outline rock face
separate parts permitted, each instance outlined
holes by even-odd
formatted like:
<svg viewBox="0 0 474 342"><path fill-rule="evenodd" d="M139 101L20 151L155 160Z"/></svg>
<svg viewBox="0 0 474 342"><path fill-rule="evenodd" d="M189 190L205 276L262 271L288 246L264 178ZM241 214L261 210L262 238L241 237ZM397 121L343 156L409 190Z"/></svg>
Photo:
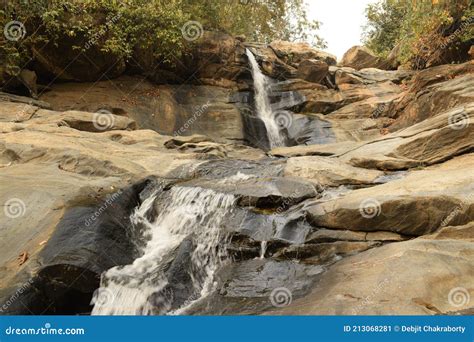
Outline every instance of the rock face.
<svg viewBox="0 0 474 342"><path fill-rule="evenodd" d="M399 102L395 104L392 114L396 120L391 129L392 131L407 127L443 112L456 106L467 105L472 102L474 64L472 61L463 64L443 65L423 70L418 73L414 76L409 88Z"/></svg>
<svg viewBox="0 0 474 342"><path fill-rule="evenodd" d="M474 202L472 178L468 170L473 166L474 160L471 154L467 156L456 158L439 166L434 167L421 171L413 171L403 178L380 185L365 189L355 190L341 198L332 200L321 204L315 203L309 210L310 217L315 226L337 229L361 230L365 231L382 230L417 236L432 233L444 225L447 219L451 224L462 225L474 220ZM432 179L437 179L436 184L432 184ZM442 212L437 208L443 208Z"/></svg>
<svg viewBox="0 0 474 342"><path fill-rule="evenodd" d="M299 64L297 73L298 77L307 81L317 83L321 82L328 74L328 65L323 61L308 59L310 60L305 60Z"/></svg>
<svg viewBox="0 0 474 342"><path fill-rule="evenodd" d="M90 298L98 286L101 273L118 264L125 264L133 261L136 251L132 238L134 234L130 229L130 215L138 202L138 195L147 183L143 183L111 194L100 203L98 207L90 206L77 206L65 212L48 243L38 255L38 260L41 265L39 269L35 271L35 276L30 280L22 303L16 302L6 310L8 314L22 314L26 305L32 314L63 314L86 313L90 311Z"/></svg>
<svg viewBox="0 0 474 342"><path fill-rule="evenodd" d="M126 65L132 75L123 75L121 60L110 71L111 80L95 82L97 74L112 62L97 51L89 51L100 69L85 70L87 64L75 65L65 72L63 80L94 81L87 83L58 83L39 95L40 99L0 93L0 202L3 208L0 218L0 312L7 314L89 314L100 290L116 291L107 287L105 273L116 267L135 263L156 232L171 222L172 230L159 232L158 245L148 249L155 252L170 242L161 258L147 260L153 271L124 278L123 284L140 286L138 297L145 296L148 313L225 314L449 314L473 312L474 194L472 171L474 167L474 92L471 62L433 67L422 71L384 70L390 65L359 46L348 51L339 67L334 57L302 43L273 42L269 45L248 42L218 32L205 32L178 69L160 65L147 51L135 51L134 59L141 65ZM279 117L279 132L286 144L270 150L266 124L255 110L256 96L245 49L252 51L263 73L269 77L265 90L269 106ZM56 50L49 46L32 66L37 74L54 76L69 51L66 45ZM453 303L452 292L461 290L466 301ZM199 296L205 282L210 284L206 297ZM30 96L34 96L34 77L29 77ZM176 222L182 222L183 231L175 232ZM195 264L196 255L201 257L203 264Z"/></svg>
<svg viewBox="0 0 474 342"><path fill-rule="evenodd" d="M334 74L335 80L336 85L347 83L356 84L370 84L380 82L385 82L388 80L394 83L398 84L411 76L413 72L406 70L399 70L387 71L374 68L365 68L358 70L348 67L335 67L333 66L329 68L329 72Z"/></svg>
<svg viewBox="0 0 474 342"><path fill-rule="evenodd" d="M130 118L136 122L138 129L151 129L165 135L181 135L204 134L218 141L238 140L243 141L244 135L242 119L236 106L230 100L230 90L218 86L161 85L157 86L142 78L125 76L112 81L98 82L93 93L86 90L93 85L77 83L57 85L53 90L45 94L42 99L50 103L57 110L63 111L74 109L91 112L99 112L103 111Z"/></svg>
<svg viewBox="0 0 474 342"><path fill-rule="evenodd" d="M258 178L242 179L238 184L225 182L220 184L213 180L209 181L193 181L182 183L181 186L197 186L203 188L209 188L218 192L231 193L237 197L237 203L242 206L251 206L263 208L268 207L288 207L305 199L317 196L316 188L308 182L295 179L275 177L275 178L258 179Z"/></svg>
<svg viewBox="0 0 474 342"><path fill-rule="evenodd" d="M288 159L285 170L285 175L309 179L317 184L324 186L335 186L353 184L373 184L376 182L377 178L383 176L382 172L374 170L368 170L351 166L342 162L335 158L320 157L312 156L310 157L296 157Z"/></svg>
<svg viewBox="0 0 474 342"><path fill-rule="evenodd" d="M328 65L336 65L336 57L328 53L311 48L308 43L294 43L278 40L269 44L270 48L274 51L276 55L287 63L297 65L302 61L310 59L314 59L319 60L324 62Z"/></svg>
<svg viewBox="0 0 474 342"><path fill-rule="evenodd" d="M270 310L268 314L299 315L389 315L394 313L408 315L428 315L457 312L459 309L473 307L469 300L474 292L471 285L474 278L471 265L474 245L473 240L474 225L469 225L458 227L446 227L436 234L408 241L395 243L376 248L345 259L335 264L322 276L309 295L295 301L282 309ZM460 302L453 301L453 289L466 299Z"/></svg>
<svg viewBox="0 0 474 342"><path fill-rule="evenodd" d="M375 68L380 69L389 70L391 67L387 61L381 58L374 55L374 53L367 48L362 46L354 46L347 51L343 56L339 64L344 67L350 67L358 70L366 68Z"/></svg>

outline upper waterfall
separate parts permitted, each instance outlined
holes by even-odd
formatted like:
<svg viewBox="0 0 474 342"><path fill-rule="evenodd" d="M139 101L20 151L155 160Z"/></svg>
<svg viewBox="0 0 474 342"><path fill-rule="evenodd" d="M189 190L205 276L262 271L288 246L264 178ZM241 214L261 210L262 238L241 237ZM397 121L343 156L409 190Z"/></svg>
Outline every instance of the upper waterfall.
<svg viewBox="0 0 474 342"><path fill-rule="evenodd" d="M246 49L246 54L248 57L250 63L252 75L254 83L255 99L255 106L258 117L264 122L267 132L269 142L271 148L284 145L282 137L280 133L279 127L275 119L275 116L271 107L268 92L270 85L268 78L261 71L253 53L248 49Z"/></svg>

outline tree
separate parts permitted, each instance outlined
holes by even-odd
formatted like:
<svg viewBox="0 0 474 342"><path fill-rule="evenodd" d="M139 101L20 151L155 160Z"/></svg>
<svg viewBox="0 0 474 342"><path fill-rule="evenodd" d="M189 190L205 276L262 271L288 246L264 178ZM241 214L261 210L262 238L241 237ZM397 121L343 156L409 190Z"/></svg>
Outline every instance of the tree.
<svg viewBox="0 0 474 342"><path fill-rule="evenodd" d="M474 13L472 4L470 0L459 0L455 1L445 0L420 1L410 0L380 0L376 3L368 5L366 9L367 24L364 28L364 44L378 54L386 57L397 44L399 51L398 58L401 63L414 68L423 68L427 66L450 62L444 56L448 56L452 60L463 60L466 55L466 47L470 46L473 36L472 22Z"/></svg>
<svg viewBox="0 0 474 342"><path fill-rule="evenodd" d="M19 40L11 39L7 41L3 39L0 46L0 63L4 62L0 71L14 76L31 58L31 48L39 44L58 44L65 41L74 42L73 48L82 51L94 47L115 57L127 60L132 56L136 48L140 48L152 51L154 56L165 63L172 63L176 60L170 56L179 56L187 51L182 31L185 24L194 21L198 22L197 29L224 31L233 35L244 34L251 40L269 42L275 39L296 40L310 40L316 47L325 47L325 42L315 33L319 27L318 21L308 21L303 0L129 0L17 0L6 1L0 9L0 20L3 27L12 22L21 23L27 34Z"/></svg>

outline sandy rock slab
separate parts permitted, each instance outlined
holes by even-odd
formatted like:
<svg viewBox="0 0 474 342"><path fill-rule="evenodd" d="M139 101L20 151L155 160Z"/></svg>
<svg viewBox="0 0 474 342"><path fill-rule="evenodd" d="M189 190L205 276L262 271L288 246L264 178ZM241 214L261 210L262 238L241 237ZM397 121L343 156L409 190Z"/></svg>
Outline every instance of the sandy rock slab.
<svg viewBox="0 0 474 342"><path fill-rule="evenodd" d="M348 192L344 196L321 203L316 201L307 211L314 226L336 229L345 229L359 231L372 231L381 230L416 236L434 232L444 226L451 225L462 225L474 220L474 186L472 172L474 165L474 153L456 158L445 163L422 170L409 172L405 177L380 185Z"/></svg>
<svg viewBox="0 0 474 342"><path fill-rule="evenodd" d="M399 131L359 145L351 150L339 155L341 159L347 161L354 166L384 170L402 170L430 165L446 161L458 155L472 151L474 147L474 105L463 105L451 109L417 124Z"/></svg>
<svg viewBox="0 0 474 342"><path fill-rule="evenodd" d="M335 186L353 184L372 184L376 182L378 177L384 176L383 172L375 170L368 170L352 166L341 161L335 158L316 156L305 156L303 157L297 157L289 158L284 171L286 176L301 177L309 180L323 186Z"/></svg>

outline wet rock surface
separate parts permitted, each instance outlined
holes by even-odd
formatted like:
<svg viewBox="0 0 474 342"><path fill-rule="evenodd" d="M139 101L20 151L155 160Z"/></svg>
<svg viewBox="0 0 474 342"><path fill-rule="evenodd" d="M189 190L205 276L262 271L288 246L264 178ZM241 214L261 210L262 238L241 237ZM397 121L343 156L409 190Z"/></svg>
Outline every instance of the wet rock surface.
<svg viewBox="0 0 474 342"><path fill-rule="evenodd" d="M223 182L219 183L214 180L199 180L180 183L180 186L199 187L213 190L217 192L232 193L237 199L237 203L241 206L251 206L263 208L275 207L281 207L285 208L309 198L317 196L318 192L314 185L305 181L295 179L278 177L272 178L252 178L233 183Z"/></svg>
<svg viewBox="0 0 474 342"><path fill-rule="evenodd" d="M444 313L455 313L462 310L460 305L456 307L449 300L449 294L453 288L463 287L471 295L473 275L471 264L474 244L472 238L473 226L471 221L470 225L455 227L444 227L439 233L408 241L390 244L369 250L342 260L330 267L313 288L312 293L281 309L268 310L268 314L331 315L340 315L389 314L395 312L408 315L430 315ZM469 307L469 301L463 305Z"/></svg>
<svg viewBox="0 0 474 342"><path fill-rule="evenodd" d="M28 286L20 301L16 301L3 313L10 314L66 314L89 313L91 309L90 303L93 292L97 289L101 273L114 266L128 263L133 261L137 254L134 242L137 233L131 230L130 215L139 202L138 196L149 181L145 181L111 194L97 204L92 203L74 207L66 211L46 245L35 258L36 265L33 269L18 275L12 282L21 283L21 279L27 278L29 272L31 277L27 282ZM0 293L3 303L15 295L15 287L2 289Z"/></svg>
<svg viewBox="0 0 474 342"><path fill-rule="evenodd" d="M264 259L254 259L233 264L223 268L217 275L218 285L216 293L190 307L185 313L190 314L220 315L231 314L256 314L272 307L276 304L284 306L291 302L294 296L301 297L309 290L315 277L324 270L319 266L307 266L287 261L278 262ZM282 292L276 294L275 289Z"/></svg>

